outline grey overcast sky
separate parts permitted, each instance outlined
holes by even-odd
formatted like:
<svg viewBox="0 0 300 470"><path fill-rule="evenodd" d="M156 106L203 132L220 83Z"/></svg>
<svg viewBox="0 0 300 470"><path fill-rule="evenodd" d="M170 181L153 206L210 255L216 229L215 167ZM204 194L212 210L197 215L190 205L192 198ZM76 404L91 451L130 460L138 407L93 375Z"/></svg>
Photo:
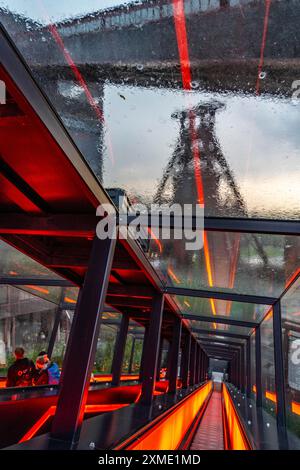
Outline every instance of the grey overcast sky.
<svg viewBox="0 0 300 470"><path fill-rule="evenodd" d="M45 20L45 15L53 21L65 19L85 13L90 13L110 7L118 6L122 4L132 3L128 0L123 1L119 0L0 0L0 6L5 7L14 12L21 14L38 21L42 21Z"/></svg>

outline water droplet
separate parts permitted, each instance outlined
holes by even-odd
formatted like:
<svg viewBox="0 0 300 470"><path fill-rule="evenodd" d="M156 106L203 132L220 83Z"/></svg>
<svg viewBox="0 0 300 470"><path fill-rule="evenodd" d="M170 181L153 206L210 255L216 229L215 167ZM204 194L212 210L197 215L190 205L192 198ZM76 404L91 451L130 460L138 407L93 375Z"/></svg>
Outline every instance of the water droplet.
<svg viewBox="0 0 300 470"><path fill-rule="evenodd" d="M199 84L200 85L198 81L192 81L191 83L191 87L192 89L196 89L199 88Z"/></svg>
<svg viewBox="0 0 300 470"><path fill-rule="evenodd" d="M266 78L267 73L265 71L261 71L259 74L259 79L262 80Z"/></svg>
<svg viewBox="0 0 300 470"><path fill-rule="evenodd" d="M142 71L143 69L143 65L141 64L137 64L136 66L137 70Z"/></svg>

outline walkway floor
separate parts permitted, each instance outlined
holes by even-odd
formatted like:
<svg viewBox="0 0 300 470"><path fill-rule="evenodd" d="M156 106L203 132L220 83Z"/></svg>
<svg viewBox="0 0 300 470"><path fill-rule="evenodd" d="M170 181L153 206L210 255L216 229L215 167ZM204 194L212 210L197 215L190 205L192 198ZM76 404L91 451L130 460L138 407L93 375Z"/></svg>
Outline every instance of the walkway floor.
<svg viewBox="0 0 300 470"><path fill-rule="evenodd" d="M222 408L222 404L221 400L222 396L220 391L213 391L212 395L203 416L190 448L190 450L224 450L223 435Z"/></svg>

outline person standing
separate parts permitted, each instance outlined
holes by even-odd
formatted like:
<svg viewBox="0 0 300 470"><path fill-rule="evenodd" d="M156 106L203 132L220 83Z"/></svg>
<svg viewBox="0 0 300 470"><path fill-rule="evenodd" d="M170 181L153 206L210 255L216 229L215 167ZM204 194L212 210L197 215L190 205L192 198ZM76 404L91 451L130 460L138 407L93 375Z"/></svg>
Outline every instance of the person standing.
<svg viewBox="0 0 300 470"><path fill-rule="evenodd" d="M33 383L33 378L35 367L33 361L25 357L25 350L21 347L17 347L14 352L15 358L15 362L9 367L7 377L6 387L22 387L31 386Z"/></svg>

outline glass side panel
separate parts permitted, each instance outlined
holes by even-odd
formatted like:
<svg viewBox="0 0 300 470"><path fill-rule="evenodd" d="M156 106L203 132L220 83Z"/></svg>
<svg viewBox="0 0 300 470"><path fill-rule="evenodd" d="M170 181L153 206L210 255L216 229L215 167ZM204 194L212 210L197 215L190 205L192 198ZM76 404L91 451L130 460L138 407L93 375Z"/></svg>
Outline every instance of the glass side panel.
<svg viewBox="0 0 300 470"><path fill-rule="evenodd" d="M220 2L170 1L123 2L110 0L44 2L39 6L29 0L1 0L1 20L29 65L35 77L51 101L93 171L106 187L124 188L132 199L148 203L161 201L185 203L205 202L206 215L295 219L299 218L300 141L298 129L300 114L296 81L299 74L299 6L297 2L227 2L220 9ZM282 17L286 25L282 29Z"/></svg>
<svg viewBox="0 0 300 470"><path fill-rule="evenodd" d="M6 243L0 239L0 257L1 261L0 266L0 277L10 278L18 278L20 277L35 278L62 279L62 278L43 266Z"/></svg>
<svg viewBox="0 0 300 470"><path fill-rule="evenodd" d="M253 329L249 328L224 324L212 322L189 320L192 330L210 330L214 331L218 334L218 331L222 331L235 334L245 335L249 335L252 330Z"/></svg>
<svg viewBox="0 0 300 470"><path fill-rule="evenodd" d="M282 322L283 332L282 330L284 360L285 382L286 411L287 421L287 426L291 433L300 438L300 277L298 280L292 285L290 289L282 299L281 303L282 313ZM290 441L290 448L294 448L293 443Z"/></svg>
<svg viewBox="0 0 300 470"><path fill-rule="evenodd" d="M262 319L267 312L269 307L268 306L251 304L247 303L202 298L181 296L177 295L173 297L181 310L183 314L189 314L213 317L214 315L228 317L232 319L239 320L258 322Z"/></svg>
<svg viewBox="0 0 300 470"><path fill-rule="evenodd" d="M167 285L197 289L210 289L218 291L230 291L235 293L278 297L283 292L294 273L298 268L300 263L300 237L275 235L220 232L205 231L203 242L200 249L187 249L187 240L176 240L173 231L169 240L159 238L159 232L154 229L156 238L150 241L149 259Z"/></svg>
<svg viewBox="0 0 300 470"><path fill-rule="evenodd" d="M0 285L0 376L6 376L8 367L14 362L14 351L16 347L22 347L25 351L26 357L35 361L38 355L41 350L47 350L52 331L57 310L57 305L42 298L25 291L21 289L6 285ZM4 385L5 381L0 383Z"/></svg>
<svg viewBox="0 0 300 470"><path fill-rule="evenodd" d="M142 344L143 342L139 339L142 338L143 339L145 328L140 326L136 321L130 320L129 325L124 354L122 370L123 373L133 374L137 374L140 370L140 366L142 350Z"/></svg>
<svg viewBox="0 0 300 470"><path fill-rule="evenodd" d="M73 319L74 315L74 312L69 310L62 310L61 316L59 324L51 358L53 360L62 368L63 361L67 346L71 329Z"/></svg>
<svg viewBox="0 0 300 470"><path fill-rule="evenodd" d="M97 348L95 357L94 361L93 374L110 374L112 365L113 355L115 344L117 338L118 330L118 326L110 324L104 323L101 326L97 344Z"/></svg>
<svg viewBox="0 0 300 470"><path fill-rule="evenodd" d="M256 364L255 347L256 343L255 336L255 332L251 335L250 342L250 363L251 383L251 394L252 398L255 398L256 382Z"/></svg>
<svg viewBox="0 0 300 470"><path fill-rule="evenodd" d="M262 392L263 406L266 410L272 414L276 414L276 390L275 377L274 354L273 325L273 316L272 310L261 324L261 356L262 378Z"/></svg>

